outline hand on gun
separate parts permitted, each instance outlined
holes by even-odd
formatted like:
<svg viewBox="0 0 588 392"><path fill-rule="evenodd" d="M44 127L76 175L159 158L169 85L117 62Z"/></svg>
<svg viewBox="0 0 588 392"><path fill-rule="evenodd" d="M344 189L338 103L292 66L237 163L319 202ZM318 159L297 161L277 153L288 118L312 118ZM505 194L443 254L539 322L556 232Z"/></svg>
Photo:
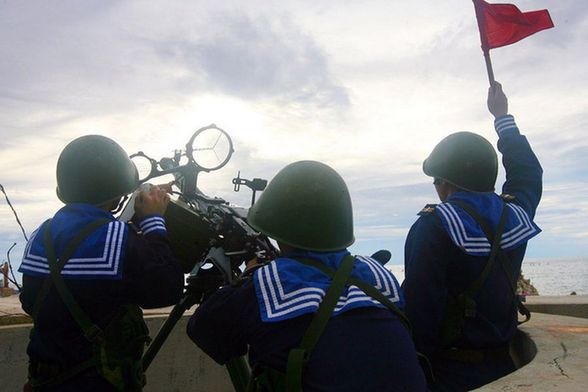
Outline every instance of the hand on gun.
<svg viewBox="0 0 588 392"><path fill-rule="evenodd" d="M241 275L242 276L244 276L251 275L256 268L262 265L259 261L257 257L255 257L252 259L247 261L245 265L245 268Z"/></svg>
<svg viewBox="0 0 588 392"><path fill-rule="evenodd" d="M169 194L171 191L171 183L159 185L149 187L151 188L141 190L136 197L134 205L136 217L140 219L146 216L155 214L163 216L165 212L170 199Z"/></svg>

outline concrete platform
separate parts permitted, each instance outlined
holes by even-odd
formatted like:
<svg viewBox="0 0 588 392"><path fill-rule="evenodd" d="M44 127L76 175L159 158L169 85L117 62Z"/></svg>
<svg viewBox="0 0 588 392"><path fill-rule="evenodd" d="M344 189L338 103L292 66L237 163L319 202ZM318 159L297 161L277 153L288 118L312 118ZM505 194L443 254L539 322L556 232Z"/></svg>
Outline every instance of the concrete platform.
<svg viewBox="0 0 588 392"><path fill-rule="evenodd" d="M31 323L32 321L30 317L22 310L18 294L5 297L0 297L0 326L7 325L11 325L27 323ZM173 307L166 307L165 308L149 309L143 311L146 316L167 316Z"/></svg>
<svg viewBox="0 0 588 392"><path fill-rule="evenodd" d="M234 391L226 368L217 364L189 340L185 332L188 317L184 317L178 323L147 371L147 385L144 389L145 392L181 392L185 391L198 392L229 392ZM31 324L26 324L15 326L0 326L0 367L3 373L0 390L4 392L21 391L27 377L27 370L28 358L26 352L26 347L28 343ZM153 337L165 319L162 317L147 317L146 321Z"/></svg>
<svg viewBox="0 0 588 392"><path fill-rule="evenodd" d="M544 313L549 314L570 316L575 317L588 318L588 295L568 295L566 296L528 296L526 299L526 307L532 312Z"/></svg>
<svg viewBox="0 0 588 392"><path fill-rule="evenodd" d="M479 389L479 391L519 391L523 392L540 391L588 391L588 318L583 318L542 314L535 311L532 315L532 319L521 327L511 351L521 363L529 363L513 373ZM153 362L147 373L148 385L145 391L233 391L226 368L216 364L189 341L185 333L186 316L178 324ZM0 367L4 368L3 391L20 391L25 378L27 365L26 347L31 324L15 326L0 326ZM558 310L584 315L584 310L588 300L588 296L566 296L562 297L529 297L528 301L529 309L533 306L543 306L552 311ZM0 298L0 323L4 317L24 317L17 296ZM153 337L163 322L170 308L146 311L148 324Z"/></svg>
<svg viewBox="0 0 588 392"><path fill-rule="evenodd" d="M533 341L537 353L529 364L510 374L483 387L477 391L497 391L544 392L551 391L582 392L588 390L588 320L581 318L558 316L534 313L531 320L520 328Z"/></svg>

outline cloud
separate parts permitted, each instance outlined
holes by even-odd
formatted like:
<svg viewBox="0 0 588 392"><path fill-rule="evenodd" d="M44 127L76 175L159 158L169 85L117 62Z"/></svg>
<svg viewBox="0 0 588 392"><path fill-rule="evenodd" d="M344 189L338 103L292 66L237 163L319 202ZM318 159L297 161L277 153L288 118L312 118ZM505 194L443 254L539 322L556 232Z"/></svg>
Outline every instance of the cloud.
<svg viewBox="0 0 588 392"><path fill-rule="evenodd" d="M365 253L377 247L390 247L400 263L404 236L420 207L437 199L429 179L422 174L421 163L437 142L449 133L461 130L477 131L495 144L496 138L485 102L487 82L471 1L451 0L442 2L340 1L230 1L216 2L68 1L46 3L3 2L0 17L0 76L0 162L3 168L0 182L7 187L28 231L61 205L55 198L55 163L63 145L84 133L99 133L116 139L129 153L141 150L158 159L184 146L193 131L212 122L227 130L235 143L235 154L225 168L199 177L204 192L247 206L251 195L249 191L233 192L231 180L240 169L244 178L271 178L287 163L302 159L316 159L330 164L345 177L353 198L358 238L355 248ZM556 25L519 43L491 51L496 78L504 84L511 110L535 150L545 170L545 193L536 218L544 230L539 241L529 244L530 254L587 253L585 237L588 214L585 203L587 155L586 132L588 121L585 106L588 78L585 71L588 23L583 16L588 6L579 0L553 2L521 0L517 4L523 11L548 7ZM1 239L18 239L10 210L0 207Z"/></svg>
<svg viewBox="0 0 588 392"><path fill-rule="evenodd" d="M213 91L248 99L270 99L322 106L347 106L349 102L346 90L330 74L328 60L321 48L282 13L274 15L274 9L254 11L244 10L236 4L214 7L205 1L166 6L169 18L161 18L162 9L142 2L89 2L83 7L74 2L63 2L49 5L11 3L5 6L6 16L14 19L0 39L5 61L0 64L0 71L3 75L0 98L7 103L11 115L22 118L24 113L50 108L51 116L38 119L37 125L49 126L51 122L74 120L81 112L85 115L106 115L134 108L147 102L173 102L203 91ZM32 128L29 122L15 120L14 128ZM181 18L184 23L172 23Z"/></svg>
<svg viewBox="0 0 588 392"><path fill-rule="evenodd" d="M335 83L329 74L327 61L325 55L310 38L299 31L283 17L269 19L266 15L250 15L238 13L225 14L216 18L224 22L206 30L206 34L193 41L159 42L159 53L162 58L173 58L187 67L187 77L193 73L202 73L210 85L226 93L244 98L274 98L305 103L309 102L321 105L341 105L345 106L349 103L345 89Z"/></svg>

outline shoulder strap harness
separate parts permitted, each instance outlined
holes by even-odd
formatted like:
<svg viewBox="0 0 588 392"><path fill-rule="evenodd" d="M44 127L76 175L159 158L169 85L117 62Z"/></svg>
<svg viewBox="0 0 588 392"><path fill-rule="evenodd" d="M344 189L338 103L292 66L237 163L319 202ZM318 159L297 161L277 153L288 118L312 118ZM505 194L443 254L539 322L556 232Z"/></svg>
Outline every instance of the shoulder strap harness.
<svg viewBox="0 0 588 392"><path fill-rule="evenodd" d="M306 258L296 258L298 262L315 268L332 278L332 282L302 339L299 347L289 351L285 375L277 370L266 367L255 373L248 387L248 391L276 391L297 392L302 391L302 373L314 347L322 334L346 285L355 285L368 295L377 300L394 313L410 332L411 330L409 322L405 315L385 296L376 288L361 280L350 276L356 258L348 254L343 260L340 266L336 271L315 260Z"/></svg>
<svg viewBox="0 0 588 392"><path fill-rule="evenodd" d="M90 223L82 228L76 237L68 243L61 258L57 259L51 236L51 220L47 221L44 233L44 245L50 269L50 274L45 280L37 296L33 309L32 315L33 321L37 320L42 303L47 296L53 284L70 313L82 330L85 337L95 348L93 357L69 369L52 369L50 378L46 380L38 380L34 379L35 366L42 368L44 364L32 365L30 371L31 383L33 387L57 385L91 368L97 368L98 372L118 390L141 390L136 387L142 383L142 371L138 374L141 367L140 359L143 345L148 339L148 331L144 323L140 309L134 309L126 308L103 330L92 321L77 302L64 282L61 272L80 244L97 229L112 221L107 219L100 219ZM129 338L128 347L132 352L139 345L141 353L121 352L125 350L120 347L113 347L117 357L110 357L109 352L112 346L119 346L118 342L111 342L111 336L118 333L113 329L125 328L130 330L129 323L137 323ZM134 362L133 369L129 369L126 362ZM137 361L129 360L128 356L138 357ZM114 363L113 368L109 362ZM138 378L139 382L133 382Z"/></svg>
<svg viewBox="0 0 588 392"><path fill-rule="evenodd" d="M453 200L452 203L460 207L474 219L481 227L492 246L488 260L482 272L474 282L463 292L454 297L449 299L447 314L441 329L443 344L448 345L455 341L463 332L464 325L467 318L474 318L476 315L476 303L474 299L483 286L494 266L497 258L500 262L501 266L509 281L513 294L513 299L520 313L525 316L525 320L517 323L522 324L530 319L530 313L526 307L522 304L521 299L516 293L517 288L516 275L516 271L512 271L508 256L500 247L500 242L507 218L507 209L504 203L503 208L497 228L494 234L489 224L468 204L458 200Z"/></svg>

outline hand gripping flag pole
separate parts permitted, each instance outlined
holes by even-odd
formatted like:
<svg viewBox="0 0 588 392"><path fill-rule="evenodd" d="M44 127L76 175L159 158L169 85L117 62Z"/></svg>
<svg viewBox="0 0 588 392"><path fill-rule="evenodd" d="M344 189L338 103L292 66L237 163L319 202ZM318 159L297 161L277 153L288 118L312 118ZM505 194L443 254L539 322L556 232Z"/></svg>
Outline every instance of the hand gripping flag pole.
<svg viewBox="0 0 588 392"><path fill-rule="evenodd" d="M526 12L521 12L515 5L509 4L490 4L483 0L473 0L480 36L482 48L484 54L490 86L494 85L495 80L489 53L488 50L512 44L542 30L554 27L552 20L547 10L543 10Z"/></svg>

